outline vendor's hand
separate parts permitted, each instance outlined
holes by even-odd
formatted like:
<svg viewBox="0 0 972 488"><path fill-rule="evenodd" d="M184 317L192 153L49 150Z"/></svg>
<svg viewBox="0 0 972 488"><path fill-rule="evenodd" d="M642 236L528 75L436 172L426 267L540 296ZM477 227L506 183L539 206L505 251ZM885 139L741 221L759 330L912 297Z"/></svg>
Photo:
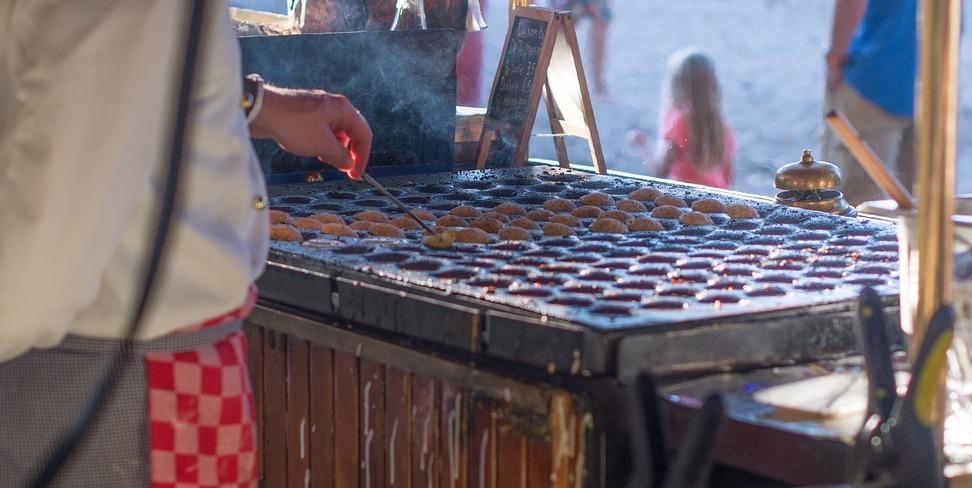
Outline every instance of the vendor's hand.
<svg viewBox="0 0 972 488"><path fill-rule="evenodd" d="M371 151L372 133L366 120L344 96L319 90L299 90L265 86L262 107L250 126L251 136L255 138L271 138L287 151L297 155L315 157L345 173L352 179L359 179L366 168Z"/></svg>

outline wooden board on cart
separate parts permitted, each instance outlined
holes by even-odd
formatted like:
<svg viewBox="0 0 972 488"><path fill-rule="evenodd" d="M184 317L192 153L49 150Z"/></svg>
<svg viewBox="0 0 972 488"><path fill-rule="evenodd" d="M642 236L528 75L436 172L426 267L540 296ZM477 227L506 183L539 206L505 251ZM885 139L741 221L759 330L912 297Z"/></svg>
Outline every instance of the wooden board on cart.
<svg viewBox="0 0 972 488"><path fill-rule="evenodd" d="M523 166L527 158L530 138L542 93L545 98L558 159L562 167L570 167L564 136L576 136L588 141L593 165L600 174L606 173L606 167L581 60L574 24L570 13L538 7L521 7L514 11L493 85L478 149L477 168L492 166Z"/></svg>

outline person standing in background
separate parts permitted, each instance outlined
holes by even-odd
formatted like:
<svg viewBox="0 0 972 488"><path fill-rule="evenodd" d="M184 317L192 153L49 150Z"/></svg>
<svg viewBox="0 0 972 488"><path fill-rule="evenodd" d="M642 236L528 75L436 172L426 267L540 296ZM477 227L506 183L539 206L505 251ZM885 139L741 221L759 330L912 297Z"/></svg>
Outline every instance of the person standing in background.
<svg viewBox="0 0 972 488"><path fill-rule="evenodd" d="M668 79L663 87L661 118L660 122L661 132L657 160L660 166L652 173L658 176L685 182L720 188L730 188L733 178L733 159L735 151L735 142L733 133L723 114L720 89L712 60L704 54L693 50L676 51L670 58L668 65Z"/></svg>
<svg viewBox="0 0 972 488"><path fill-rule="evenodd" d="M590 53L590 74L594 85L593 95L603 101L609 101L610 97L605 76L606 53L605 55L609 27L613 16L610 0L553 0L553 7L558 9L571 11L576 21L589 18L591 22L588 46Z"/></svg>
<svg viewBox="0 0 972 488"><path fill-rule="evenodd" d="M883 161L896 170L896 174L906 187L911 188L915 180L914 137L914 87L916 76L916 46L917 0L836 0L830 46L826 54L826 82L825 111L836 110L842 113ZM864 201L883 198L881 192L835 134L826 127L822 140L822 158L840 166L843 177L842 190L848 201L855 205Z"/></svg>

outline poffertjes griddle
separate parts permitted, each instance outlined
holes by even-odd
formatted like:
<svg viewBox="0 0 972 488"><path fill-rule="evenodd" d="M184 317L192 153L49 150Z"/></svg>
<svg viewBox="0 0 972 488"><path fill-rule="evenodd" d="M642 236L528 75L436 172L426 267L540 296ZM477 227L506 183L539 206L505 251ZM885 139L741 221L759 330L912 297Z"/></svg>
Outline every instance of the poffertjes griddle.
<svg viewBox="0 0 972 488"><path fill-rule="evenodd" d="M849 313L859 288L871 285L893 302L897 292L897 240L893 224L864 218L847 218L776 205L759 199L656 180L647 181L547 167L382 178L382 183L404 202L442 217L461 204L488 211L505 202L516 202L531 211L553 197L574 200L594 190L621 199L636 189L650 187L691 202L703 198L716 198L726 204L744 203L759 211L758 219L734 220L723 214L710 214L714 225L687 226L674 219L661 220L664 231L617 234L594 233L587 228L593 219L583 219L575 237L545 237L540 230L532 231L533 241L496 241L491 244L457 244L443 251L425 248L420 231L408 231L404 239L374 238L360 232L358 238L335 237L303 230L304 242L272 242L269 272L260 285L264 298L300 309L338 317L436 342L453 313L409 317L409 298L428 299L471 311L473 320L460 312L457 327L475 329L451 345L551 368L614 370L618 352L638 356L636 343L650 349L667 347L662 338L677 338L679 347L697 344L693 351L647 350L636 362L673 371L694 369L700 362L721 368L768 361L791 361L815 348L822 354L854 351L856 347ZM351 218L362 210L379 210L394 219L402 213L367 185L344 181L272 186L271 207L299 217L326 211ZM356 296L355 287L392 292ZM422 324L402 324L412 321L435 321L424 335ZM547 353L530 354L533 345ZM679 353L691 364L679 365ZM654 358L664 358L664 365L654 365ZM654 204L645 201L648 216ZM382 303L353 303L364 299Z"/></svg>

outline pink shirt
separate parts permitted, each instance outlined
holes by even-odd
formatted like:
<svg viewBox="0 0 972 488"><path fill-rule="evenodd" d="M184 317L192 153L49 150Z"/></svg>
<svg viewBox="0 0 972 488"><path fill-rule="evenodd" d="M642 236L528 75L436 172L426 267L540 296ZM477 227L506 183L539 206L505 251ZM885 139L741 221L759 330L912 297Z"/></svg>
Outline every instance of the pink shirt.
<svg viewBox="0 0 972 488"><path fill-rule="evenodd" d="M720 188L728 188L732 173L732 161L735 150L735 143L732 131L728 124L723 124L726 130L724 153L720 164L711 168L702 169L696 166L691 157L692 152L691 148L692 140L690 122L688 116L680 108L672 107L669 112L663 134L663 139L670 142L677 148L674 162L669 171L667 178L690 183Z"/></svg>

